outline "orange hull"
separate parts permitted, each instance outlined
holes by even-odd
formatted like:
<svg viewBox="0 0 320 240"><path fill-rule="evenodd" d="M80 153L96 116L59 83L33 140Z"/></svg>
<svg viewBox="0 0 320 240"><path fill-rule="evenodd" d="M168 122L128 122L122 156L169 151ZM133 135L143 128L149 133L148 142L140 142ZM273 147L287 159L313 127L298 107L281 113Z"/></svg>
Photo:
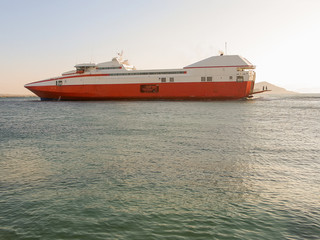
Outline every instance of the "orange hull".
<svg viewBox="0 0 320 240"><path fill-rule="evenodd" d="M254 85L254 81L246 81L244 82L218 82L166 83L134 84L115 84L93 85L74 85L52 86L27 86L28 89L33 92L43 100L203 100L226 99L238 99L247 97L251 94Z"/></svg>

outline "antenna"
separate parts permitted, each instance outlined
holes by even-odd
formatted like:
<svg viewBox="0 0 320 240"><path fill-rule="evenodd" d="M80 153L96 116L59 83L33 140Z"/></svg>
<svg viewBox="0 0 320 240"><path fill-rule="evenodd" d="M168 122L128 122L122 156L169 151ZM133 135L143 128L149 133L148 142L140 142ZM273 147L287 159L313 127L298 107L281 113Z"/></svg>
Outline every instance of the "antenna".
<svg viewBox="0 0 320 240"><path fill-rule="evenodd" d="M123 49L120 54L119 52L118 54L118 58L121 62L122 61L123 55Z"/></svg>

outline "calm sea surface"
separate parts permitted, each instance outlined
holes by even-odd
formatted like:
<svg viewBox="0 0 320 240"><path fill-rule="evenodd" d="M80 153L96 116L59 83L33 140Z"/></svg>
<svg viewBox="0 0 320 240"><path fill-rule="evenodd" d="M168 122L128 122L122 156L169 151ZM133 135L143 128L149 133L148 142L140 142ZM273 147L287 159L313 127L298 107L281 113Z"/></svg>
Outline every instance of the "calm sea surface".
<svg viewBox="0 0 320 240"><path fill-rule="evenodd" d="M233 239L320 239L320 95L298 95L293 96L265 96L259 99L243 101L179 102L164 101L148 102L127 101L97 102L42 102L35 98L0 98L0 240L19 239Z"/></svg>

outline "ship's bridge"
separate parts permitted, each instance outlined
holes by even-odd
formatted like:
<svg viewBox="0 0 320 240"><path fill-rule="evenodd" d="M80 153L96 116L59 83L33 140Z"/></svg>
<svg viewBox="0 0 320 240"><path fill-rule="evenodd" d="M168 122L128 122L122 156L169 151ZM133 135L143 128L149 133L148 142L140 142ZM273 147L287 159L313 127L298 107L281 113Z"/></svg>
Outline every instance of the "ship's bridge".
<svg viewBox="0 0 320 240"><path fill-rule="evenodd" d="M99 70L107 70L122 69L122 65L117 61L112 60L112 61L100 63L96 65L96 69Z"/></svg>
<svg viewBox="0 0 320 240"><path fill-rule="evenodd" d="M96 68L96 64L92 63L82 63L84 64L79 64L75 65L76 71L76 73L83 73L85 72Z"/></svg>
<svg viewBox="0 0 320 240"><path fill-rule="evenodd" d="M122 56L122 52L121 54L118 54L118 56L113 58L112 61L100 63L96 65L96 69L99 70L107 70L120 69L131 70L135 70L137 69L133 66L129 64L128 60L123 60Z"/></svg>

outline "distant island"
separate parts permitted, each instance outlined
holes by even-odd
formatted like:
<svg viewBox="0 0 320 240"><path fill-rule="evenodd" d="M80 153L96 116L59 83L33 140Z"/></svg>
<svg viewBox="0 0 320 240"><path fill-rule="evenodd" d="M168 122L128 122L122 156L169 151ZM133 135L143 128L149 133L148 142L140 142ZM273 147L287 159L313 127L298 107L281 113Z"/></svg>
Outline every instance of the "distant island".
<svg viewBox="0 0 320 240"><path fill-rule="evenodd" d="M22 97L37 97L36 95L32 94L1 94L0 92L0 98L8 98L13 97L11 98Z"/></svg>
<svg viewBox="0 0 320 240"><path fill-rule="evenodd" d="M289 91L285 89L272 84L265 81L263 82L259 82L255 83L254 90L254 92L262 91L264 86L264 89L271 90L271 91L263 93L264 94L298 94L295 92Z"/></svg>

